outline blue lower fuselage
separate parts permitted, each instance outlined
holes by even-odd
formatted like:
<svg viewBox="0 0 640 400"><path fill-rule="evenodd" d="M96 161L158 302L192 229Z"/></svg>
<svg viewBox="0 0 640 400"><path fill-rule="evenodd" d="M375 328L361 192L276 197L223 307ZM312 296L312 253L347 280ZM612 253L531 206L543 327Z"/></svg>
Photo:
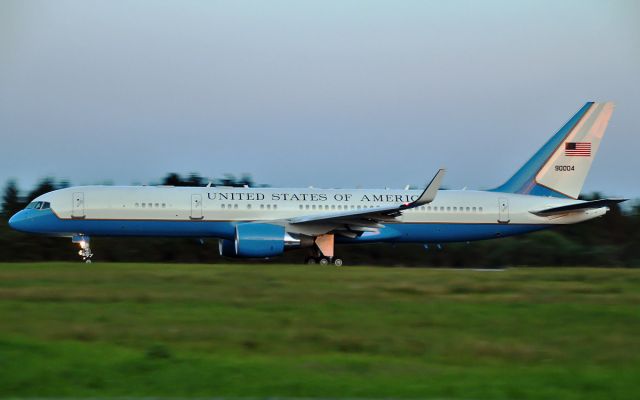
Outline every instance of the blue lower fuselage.
<svg viewBox="0 0 640 400"><path fill-rule="evenodd" d="M11 225L20 230L20 226L28 226L28 232L52 236L70 237L74 235L126 237L183 237L204 238L211 237L227 239L234 239L236 225L246 221L172 221L150 220L120 220L60 219L50 210L22 210L11 219ZM433 243L456 242L489 239L527 233L547 228L553 225L541 224L464 223L389 223L376 232L366 232L356 238L336 237L337 242L348 243L381 242L402 242Z"/></svg>

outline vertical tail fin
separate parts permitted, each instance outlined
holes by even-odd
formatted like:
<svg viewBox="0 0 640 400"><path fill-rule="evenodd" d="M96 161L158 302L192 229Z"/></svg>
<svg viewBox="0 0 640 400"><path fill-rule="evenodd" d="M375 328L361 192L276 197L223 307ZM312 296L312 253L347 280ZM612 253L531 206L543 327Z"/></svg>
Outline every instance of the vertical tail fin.
<svg viewBox="0 0 640 400"><path fill-rule="evenodd" d="M584 105L545 145L504 184L492 190L498 192L515 193L544 196L577 198L579 195L612 114L614 106L612 102L599 103L589 102Z"/></svg>

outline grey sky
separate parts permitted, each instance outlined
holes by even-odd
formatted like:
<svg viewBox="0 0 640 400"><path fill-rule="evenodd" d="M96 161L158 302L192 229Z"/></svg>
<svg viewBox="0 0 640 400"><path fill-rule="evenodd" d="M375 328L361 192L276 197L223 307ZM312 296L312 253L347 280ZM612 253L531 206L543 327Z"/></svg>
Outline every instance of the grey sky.
<svg viewBox="0 0 640 400"><path fill-rule="evenodd" d="M635 1L334 1L2 1L0 5L0 183L13 176L24 189L48 174L78 184L111 181L118 184L148 183L172 171L184 173L195 171L211 177L248 172L259 182L278 186L395 187L426 182L440 165L448 168L446 187L488 188L502 183L587 101L615 100L618 106L583 192L600 190L612 195L640 197L638 173L640 169L640 8Z"/></svg>

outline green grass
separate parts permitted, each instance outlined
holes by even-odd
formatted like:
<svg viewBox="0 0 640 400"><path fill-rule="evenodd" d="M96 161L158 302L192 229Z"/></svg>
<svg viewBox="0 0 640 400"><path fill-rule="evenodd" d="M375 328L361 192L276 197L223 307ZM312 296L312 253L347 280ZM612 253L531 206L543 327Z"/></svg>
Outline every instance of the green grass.
<svg viewBox="0 0 640 400"><path fill-rule="evenodd" d="M41 264L0 264L0 397L326 397L476 399L637 399L640 395L640 269L512 269L501 272L455 270L360 268L332 268L272 265L190 265L45 263Z"/></svg>

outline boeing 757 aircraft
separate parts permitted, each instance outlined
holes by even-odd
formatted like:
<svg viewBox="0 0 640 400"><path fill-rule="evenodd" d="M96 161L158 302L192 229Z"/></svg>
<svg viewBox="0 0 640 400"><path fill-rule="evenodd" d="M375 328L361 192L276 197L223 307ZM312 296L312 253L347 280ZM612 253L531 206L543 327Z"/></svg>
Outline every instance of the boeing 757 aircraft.
<svg viewBox="0 0 640 400"><path fill-rule="evenodd" d="M40 196L10 219L9 225L16 230L43 235L69 237L81 246L79 253L85 262L91 262L90 238L102 236L146 236L218 238L220 254L227 257L265 258L277 256L290 249L309 248L307 263L342 265L342 260L335 255L334 244L339 243L403 242L428 243L462 242L510 236L588 220L604 215L611 205L625 200L611 199L591 201L577 200L613 111L613 104L588 102L503 185L489 191L455 190L439 190L445 170L439 170L423 191L408 190L361 189L353 190L308 188L302 189L260 188L136 186L80 186L53 191Z"/></svg>

